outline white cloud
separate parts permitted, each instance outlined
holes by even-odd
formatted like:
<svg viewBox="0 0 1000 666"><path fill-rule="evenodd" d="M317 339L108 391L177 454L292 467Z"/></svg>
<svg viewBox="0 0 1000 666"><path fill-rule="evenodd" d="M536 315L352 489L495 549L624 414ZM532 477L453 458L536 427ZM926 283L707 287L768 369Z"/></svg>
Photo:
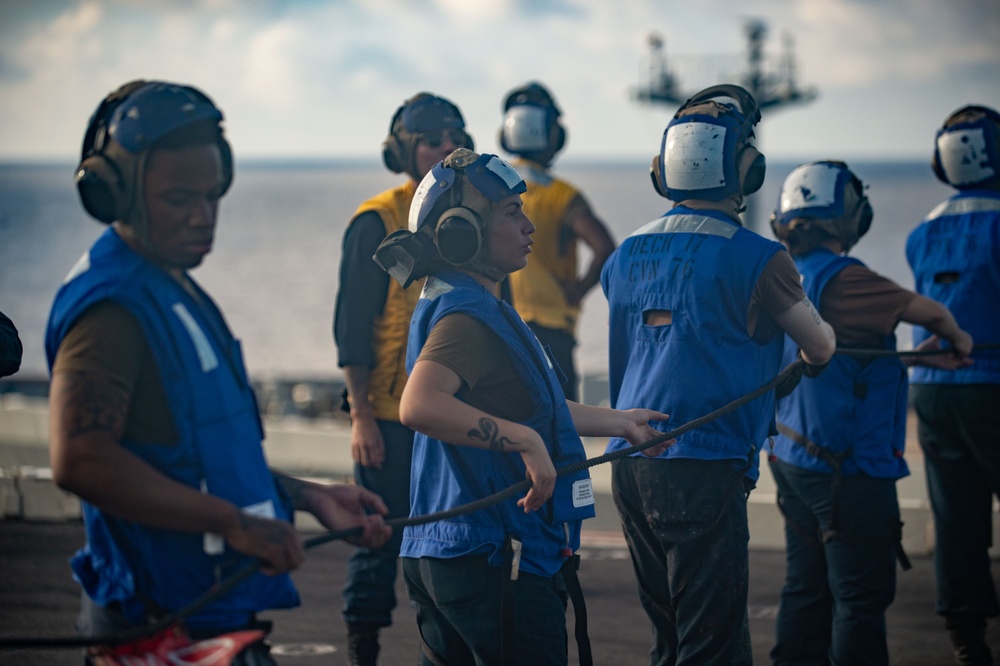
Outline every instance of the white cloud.
<svg viewBox="0 0 1000 666"><path fill-rule="evenodd" d="M1000 16L994 11L985 23L977 24L968 13L962 13L956 3L929 2L887 3L867 3L854 0L827 0L823 2L799 0L793 13L803 62L833 85L865 85L888 82L927 82L937 80L947 72L976 62L992 61L1000 67L1000 52L996 46L1000 33Z"/></svg>
<svg viewBox="0 0 1000 666"><path fill-rule="evenodd" d="M172 78L200 86L223 107L239 155L317 154L372 155L397 104L417 90L429 90L450 97L460 105L482 148L493 147L504 92L532 78L550 84L570 126L572 155L648 153L672 109L638 106L629 100L628 89L640 81L646 35L654 30L665 36L669 61L678 66L685 89L709 84L692 76L702 70L706 77L742 64L746 50L742 20L751 15L765 19L770 29L765 55L776 58L784 31L794 36L800 83L818 86L820 97L814 104L781 114L767 132L769 146L778 151L815 151L829 144L860 151L916 151L916 140L880 135L857 118L885 117L886 99L906 111L915 128L936 126L945 112L969 98L1000 106L1000 3L971 0L886 0L876 3L859 0L712 0L684 4L645 0L622 3L603 0L419 0L343 0L335 2L269 2L262 0L141 0L68 0L64 10L20 0L17 25L0 26L0 91L0 155L68 155L76 148L84 121L102 96L125 81L137 77Z"/></svg>
<svg viewBox="0 0 1000 666"><path fill-rule="evenodd" d="M300 75L301 69L296 59L298 42L304 37L298 28L286 20L260 31L249 42L244 60L244 70L241 86L250 100L274 109L293 111L300 100L299 93L305 83Z"/></svg>

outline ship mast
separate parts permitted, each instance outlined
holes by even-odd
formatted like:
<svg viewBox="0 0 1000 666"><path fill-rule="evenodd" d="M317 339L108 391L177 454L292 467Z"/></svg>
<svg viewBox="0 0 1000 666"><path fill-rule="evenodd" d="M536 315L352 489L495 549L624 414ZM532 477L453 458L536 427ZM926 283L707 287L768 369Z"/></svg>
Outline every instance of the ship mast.
<svg viewBox="0 0 1000 666"><path fill-rule="evenodd" d="M762 19L748 18L743 21L744 33L747 41L746 62L742 73L733 74L717 71L710 74L710 80L701 87L682 91L679 83L680 77L668 64L664 38L656 32L650 33L647 39L649 65L645 82L631 89L631 98L639 103L677 107L703 87L720 83L737 83L753 95L764 119L774 110L795 104L804 104L812 101L818 96L814 87L799 87L797 80L797 67L793 51L793 40L787 33L782 37L783 49L776 67L768 69L764 51L764 44L767 34L767 25ZM760 229L752 196L744 216L748 227ZM703 56L702 62L690 61L687 69L688 79L706 68L704 62L712 60L714 56ZM755 130L759 144L761 129L760 123Z"/></svg>

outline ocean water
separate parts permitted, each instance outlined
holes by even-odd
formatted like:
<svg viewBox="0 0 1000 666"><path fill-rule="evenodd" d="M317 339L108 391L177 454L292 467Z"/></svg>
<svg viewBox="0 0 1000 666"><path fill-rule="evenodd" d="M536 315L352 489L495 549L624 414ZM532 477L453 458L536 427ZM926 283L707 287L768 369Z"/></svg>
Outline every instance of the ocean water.
<svg viewBox="0 0 1000 666"><path fill-rule="evenodd" d="M192 275L215 297L244 346L249 371L255 379L339 379L331 330L342 235L355 206L370 195L399 183L400 176L389 173L378 162L282 163L237 163L234 186L222 201L215 250ZM25 351L19 379L42 378L46 373L43 338L49 307L63 277L104 227L86 216L79 204L72 180L73 164L0 164L0 308L18 327ZM851 167L869 187L868 193L875 211L873 227L852 252L870 267L906 287L913 287L904 252L906 235L932 207L952 191L936 180L924 162L852 163ZM641 160L594 163L556 163L556 173L579 187L618 241L667 210L670 204L652 191L646 162ZM607 305L599 286L584 299L576 363L586 373L604 373L607 359ZM749 227L771 238L767 221L782 181L796 163L770 164L764 186L751 200ZM900 327L900 347L909 347L909 331Z"/></svg>

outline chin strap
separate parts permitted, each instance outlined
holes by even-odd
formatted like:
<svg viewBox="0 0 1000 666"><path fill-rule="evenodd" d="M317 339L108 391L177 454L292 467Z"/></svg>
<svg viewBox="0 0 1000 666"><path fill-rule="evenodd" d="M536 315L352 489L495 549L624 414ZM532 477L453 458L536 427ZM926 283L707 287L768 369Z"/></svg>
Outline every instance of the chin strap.
<svg viewBox="0 0 1000 666"><path fill-rule="evenodd" d="M478 258L461 266L462 269L472 271L480 274L495 282L501 282L508 274L499 270L483 261Z"/></svg>

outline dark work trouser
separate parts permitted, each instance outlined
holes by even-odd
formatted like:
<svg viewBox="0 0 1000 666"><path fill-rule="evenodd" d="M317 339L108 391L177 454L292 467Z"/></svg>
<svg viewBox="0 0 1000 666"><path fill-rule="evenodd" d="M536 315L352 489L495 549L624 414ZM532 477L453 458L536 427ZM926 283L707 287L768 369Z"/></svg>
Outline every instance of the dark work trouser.
<svg viewBox="0 0 1000 666"><path fill-rule="evenodd" d="M837 535L824 543L819 536L829 528L833 503L830 475L800 468L778 460L770 464L778 491L778 502L785 519L786 553L786 573L776 625L776 640L771 656L774 664L802 666L828 664L847 666L883 665L888 663L885 614L894 599L896 581L897 549L900 518L894 479L877 479L863 475L844 476L841 481Z"/></svg>
<svg viewBox="0 0 1000 666"><path fill-rule="evenodd" d="M993 498L1000 493L1000 385L910 385L910 397L918 418L918 438L925 457L926 478L935 522L935 544L934 557L937 587L936 613L947 616L971 616L992 617L1000 613L995 585L990 572L989 549L992 543Z"/></svg>
<svg viewBox="0 0 1000 666"><path fill-rule="evenodd" d="M642 604L653 625L654 642L650 655L651 666L696 665L751 665L752 658L747 609L748 587L748 531L746 505L747 489L742 472L733 470L738 461L665 460L631 457L612 462L613 492L635 569Z"/></svg>
<svg viewBox="0 0 1000 666"><path fill-rule="evenodd" d="M568 659L566 621L567 595L561 572L550 578L520 572L513 584L513 636L502 636L503 569L489 565L486 555L470 555L453 558L402 558L404 578L410 598L416 606L418 627L422 640L440 662L449 666L499 666L505 650L514 650L513 664L541 666L566 666ZM435 663L422 651L420 666L431 666Z"/></svg>

